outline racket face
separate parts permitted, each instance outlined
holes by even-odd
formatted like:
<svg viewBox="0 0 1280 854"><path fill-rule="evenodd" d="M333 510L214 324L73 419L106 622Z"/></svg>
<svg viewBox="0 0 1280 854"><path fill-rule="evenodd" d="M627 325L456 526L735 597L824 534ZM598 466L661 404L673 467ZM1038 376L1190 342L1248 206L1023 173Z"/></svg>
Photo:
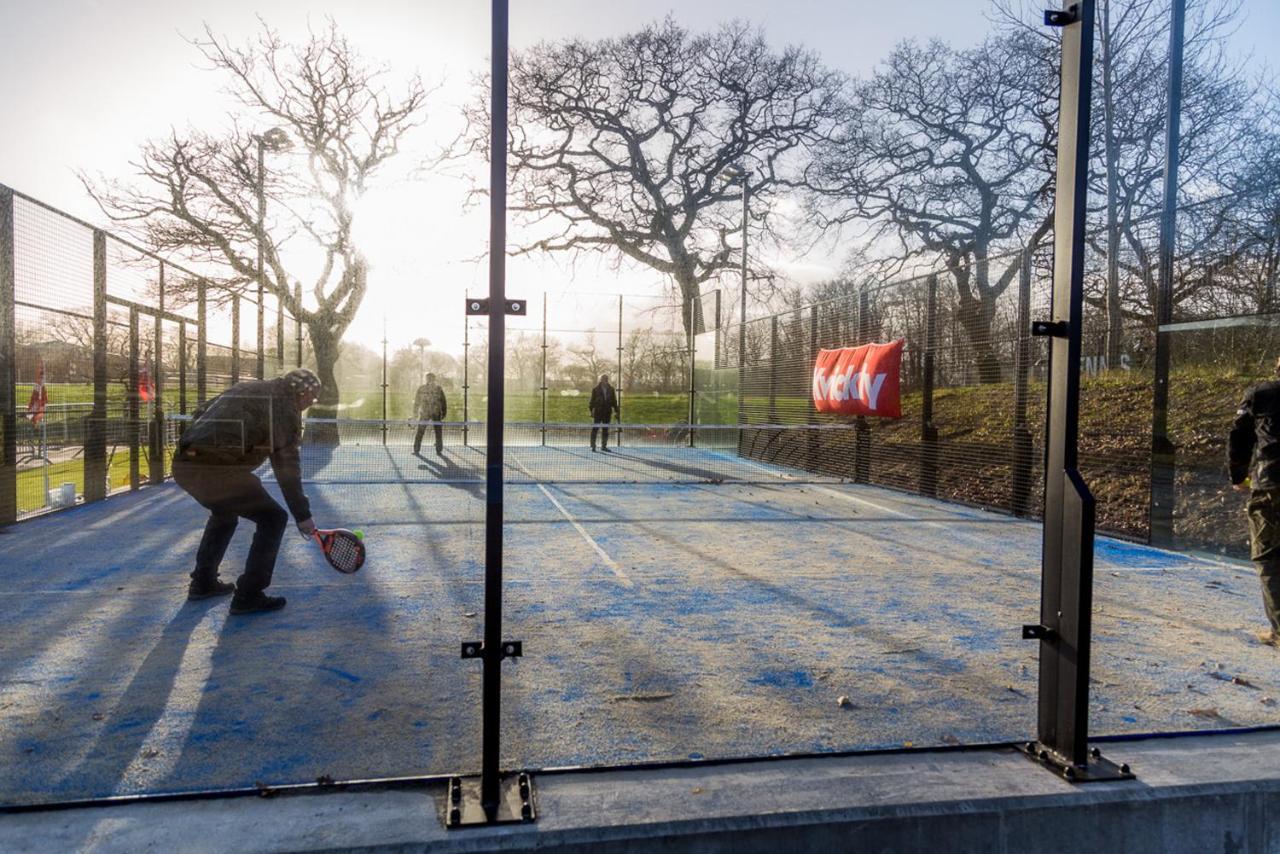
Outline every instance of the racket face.
<svg viewBox="0 0 1280 854"><path fill-rule="evenodd" d="M356 573L364 563L366 552L363 542L350 531L342 529L320 532L320 542L326 558L334 569L345 574Z"/></svg>

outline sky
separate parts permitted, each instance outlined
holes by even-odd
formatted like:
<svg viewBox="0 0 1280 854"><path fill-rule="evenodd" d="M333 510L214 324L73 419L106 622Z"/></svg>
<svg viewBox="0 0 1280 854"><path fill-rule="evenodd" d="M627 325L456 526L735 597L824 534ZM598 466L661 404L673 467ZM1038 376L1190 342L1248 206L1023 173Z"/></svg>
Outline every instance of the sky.
<svg viewBox="0 0 1280 854"><path fill-rule="evenodd" d="M427 128L358 209L357 237L371 267L369 293L347 337L372 346L381 336L384 322L393 348L424 336L447 353L460 351L463 294L486 290L487 209L462 210L465 188L460 181L432 175L409 177L414 166L458 131L458 104L472 96L472 76L488 67L490 5L482 0L226 0L218 4L160 0L0 0L0 32L6 33L6 50L0 53L0 181L95 224L105 221L76 178L76 171L124 178L141 143L174 127L220 128L231 106L218 75L201 66L199 54L184 40L208 27L238 43L259 30L259 16L287 38L298 39L330 15L366 59L388 66L390 83L415 72L440 87L430 101ZM668 5L591 0L514 0L511 5L512 47L569 36L593 38L622 34L671 12L683 26L701 31L733 17L759 24L775 46L800 43L816 50L828 64L855 75L867 75L899 40L940 38L959 48L977 43L990 28L990 0L688 0ZM605 324L617 308L606 294L659 295L666 285L656 273L589 259L573 264L565 257L512 258L508 268L509 294L527 297L535 309L547 292L552 327ZM1280 4L1272 0L1244 0L1244 20L1232 43L1257 66L1280 67ZM798 280L819 280L835 274L840 260L829 247L776 260Z"/></svg>

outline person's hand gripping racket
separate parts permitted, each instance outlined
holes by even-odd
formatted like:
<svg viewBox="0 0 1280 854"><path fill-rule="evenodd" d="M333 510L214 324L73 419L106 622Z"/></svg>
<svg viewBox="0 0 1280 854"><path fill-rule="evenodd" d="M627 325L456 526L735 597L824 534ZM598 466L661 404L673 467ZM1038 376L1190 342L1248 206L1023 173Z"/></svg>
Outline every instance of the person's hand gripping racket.
<svg viewBox="0 0 1280 854"><path fill-rule="evenodd" d="M365 561L366 550L362 540L362 532L343 529L318 529L311 519L298 524L299 531L306 537L313 538L319 544L326 559L335 570L348 574L358 571Z"/></svg>

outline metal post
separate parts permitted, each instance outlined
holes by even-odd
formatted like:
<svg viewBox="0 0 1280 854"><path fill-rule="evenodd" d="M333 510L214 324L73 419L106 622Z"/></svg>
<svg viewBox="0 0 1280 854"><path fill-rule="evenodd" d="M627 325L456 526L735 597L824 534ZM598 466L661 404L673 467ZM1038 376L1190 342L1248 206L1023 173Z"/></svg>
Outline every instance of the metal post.
<svg viewBox="0 0 1280 854"><path fill-rule="evenodd" d="M1151 468L1151 489L1149 518L1151 543L1158 545L1172 545L1175 507L1174 480L1177 450L1168 434L1169 376L1171 359L1171 334L1165 329L1172 321L1173 295L1173 264L1175 251L1178 179L1180 156L1180 117L1182 98L1183 39L1185 20L1185 0L1172 0L1170 36L1163 198L1158 255L1158 282L1156 298L1156 340L1155 344Z"/></svg>
<svg viewBox="0 0 1280 854"><path fill-rule="evenodd" d="M925 344L923 367L921 434L922 447L920 477L920 490L922 495L937 496L938 454L938 431L933 421L934 388L935 382L935 365L937 346L937 274L928 276L927 290Z"/></svg>
<svg viewBox="0 0 1280 854"><path fill-rule="evenodd" d="M140 422L139 407L139 314L137 308L129 308L129 349L128 388L126 394L126 421L128 433L129 463L129 482L131 491L139 490L140 483L140 451L138 437Z"/></svg>
<svg viewBox="0 0 1280 854"><path fill-rule="evenodd" d="M93 236L93 405L86 434L84 456L84 495L86 503L106 498L109 490L106 448L107 394L107 295L106 233L95 229Z"/></svg>
<svg viewBox="0 0 1280 854"><path fill-rule="evenodd" d="M1033 448L1032 437L1027 421L1031 354L1030 329L1030 301L1032 249L1028 247L1023 253L1019 276L1017 342L1015 370L1013 448L1013 475L1011 481L1011 511L1018 516L1027 515L1031 509L1031 488L1033 461Z"/></svg>
<svg viewBox="0 0 1280 854"><path fill-rule="evenodd" d="M260 135L256 137L257 147L257 217L258 221L256 274L257 278L257 352L256 377L260 380L265 377L264 296L264 257L263 236L265 229L265 204L264 137Z"/></svg>
<svg viewBox="0 0 1280 854"><path fill-rule="evenodd" d="M14 194L8 186L0 186L0 430L3 434L3 447L0 451L0 525L6 525L16 521L18 509L17 492L16 395L16 300Z"/></svg>
<svg viewBox="0 0 1280 854"><path fill-rule="evenodd" d="M1093 571L1094 499L1078 471L1078 423L1084 251L1088 184L1094 0L1079 0L1060 12L1046 12L1046 23L1063 27L1054 236L1053 319L1035 324L1036 333L1051 337L1051 366L1047 406L1046 469L1042 587L1040 624L1023 626L1023 638L1039 640L1038 741L1024 745L1029 755L1071 782L1129 777L1128 767L1114 765L1088 749L1088 711Z"/></svg>
<svg viewBox="0 0 1280 854"><path fill-rule="evenodd" d="M740 175L742 183L742 241L740 281L739 350L739 369L737 401L737 422L740 426L746 423L745 399L746 395L746 321L748 266L749 260L748 249L749 184L745 170ZM739 454L743 449L743 431L739 430L738 440Z"/></svg>
<svg viewBox="0 0 1280 854"><path fill-rule="evenodd" d="M207 396L207 284L203 279L198 282L197 289L197 361L196 372L197 394L197 405L205 403Z"/></svg>
<svg viewBox="0 0 1280 854"><path fill-rule="evenodd" d="M384 317L384 332L382 342L382 381L381 385L382 395L382 423L381 427L382 443L383 447L387 446L388 423L388 381L387 342L386 322Z"/></svg>
<svg viewBox="0 0 1280 854"><path fill-rule="evenodd" d="M302 295L300 282L295 282L295 288L294 293L297 310L297 315L295 319L296 361L295 367L303 367L303 338L302 309Z"/></svg>
<svg viewBox="0 0 1280 854"><path fill-rule="evenodd" d="M463 370L463 383L462 387L463 395L463 444L466 448L469 444L469 349L470 345L469 338L469 320L464 317L464 338L463 347L464 351Z"/></svg>
<svg viewBox="0 0 1280 854"><path fill-rule="evenodd" d="M775 314L770 317L770 361L769 390L768 394L769 404L768 419L770 424L777 424L776 394L777 388L777 369L779 358L778 350L779 346L779 317Z"/></svg>
<svg viewBox="0 0 1280 854"><path fill-rule="evenodd" d="M520 656L520 642L502 640L504 404L505 381L505 287L507 127L508 0L492 0L493 22L491 57L492 110L491 115L489 281L489 344L486 470L485 605L484 643L463 643L462 657L483 659L482 738L482 769L478 787L464 784L460 777L450 780L446 824L450 827L534 819L529 777L523 773L504 779L500 776L501 694L501 665L504 658Z"/></svg>
<svg viewBox="0 0 1280 854"><path fill-rule="evenodd" d="M185 320L180 320L178 327L178 367L179 399L178 412L183 415L187 414L187 382L188 340Z"/></svg>
<svg viewBox="0 0 1280 854"><path fill-rule="evenodd" d="M232 313L232 341L231 384L235 386L240 380L240 299L239 295L233 295L231 299Z"/></svg>
<svg viewBox="0 0 1280 854"><path fill-rule="evenodd" d="M819 322L818 309L815 305L810 307L808 353L808 369L812 370L819 352ZM806 432L806 453L803 467L805 471L814 472L817 458L818 446L818 431L811 429ZM817 424L817 415L816 408L811 404L806 407L808 425L813 426Z"/></svg>
<svg viewBox="0 0 1280 854"><path fill-rule="evenodd" d="M164 381L163 372L163 316L166 304L165 281L165 266L162 260L159 266L158 291L158 303L159 313L154 318L153 357L150 369L154 390L152 406L152 424L150 472L150 481L154 486L162 483L166 475L164 458L165 442Z"/></svg>
<svg viewBox="0 0 1280 854"><path fill-rule="evenodd" d="M618 412L617 417L619 425L617 433L616 447L621 447L623 431L621 426L623 419L621 412L621 404L623 400L623 378L622 374L623 354L623 294L618 294L617 361L616 391L618 406Z"/></svg>
<svg viewBox="0 0 1280 854"><path fill-rule="evenodd" d="M285 357L284 330L284 314L283 301L277 297L276 349L276 373L282 373L284 369Z"/></svg>
<svg viewBox="0 0 1280 854"><path fill-rule="evenodd" d="M547 330L547 295L544 290L543 301L542 324L542 338L541 351L542 355L540 392L541 396L541 445L546 446L547 400L547 393L548 389L547 380L548 337Z"/></svg>
<svg viewBox="0 0 1280 854"><path fill-rule="evenodd" d="M870 426L865 416L857 416L855 420L855 456L854 481L858 483L867 483L870 479ZM857 338L858 345L869 343L871 336L869 310L869 295L866 290L859 291Z"/></svg>

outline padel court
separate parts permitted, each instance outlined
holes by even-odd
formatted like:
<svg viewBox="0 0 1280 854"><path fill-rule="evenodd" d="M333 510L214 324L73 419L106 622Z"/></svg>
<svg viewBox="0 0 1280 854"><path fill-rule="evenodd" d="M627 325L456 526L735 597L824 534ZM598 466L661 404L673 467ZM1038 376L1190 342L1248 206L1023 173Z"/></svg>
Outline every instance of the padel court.
<svg viewBox="0 0 1280 854"><path fill-rule="evenodd" d="M731 449L621 447L606 455L574 447L507 446L505 635L524 641L524 657L504 664L503 768L540 768L1008 741L1035 730L1037 644L1019 635L1039 608L1041 526L1033 522L870 486L795 480L785 467L742 459ZM290 527L271 590L290 599L282 612L229 618L226 599L186 602L186 578L206 514L172 483L27 522L0 537L4 631L0 638L0 803L14 803L362 778L475 772L480 756L480 664L459 658L459 643L482 637L485 508L482 453L452 440L437 458L428 435L419 458L399 435L390 443L306 449L308 488L318 524L363 529L370 559L358 575L340 576ZM1280 691L1280 657L1250 638L1264 617L1252 568L1100 538L1097 547L1091 730L1098 734L1223 728L1271 723ZM224 578L239 573L252 527L243 522L224 564ZM543 482L550 471L582 473Z"/></svg>

